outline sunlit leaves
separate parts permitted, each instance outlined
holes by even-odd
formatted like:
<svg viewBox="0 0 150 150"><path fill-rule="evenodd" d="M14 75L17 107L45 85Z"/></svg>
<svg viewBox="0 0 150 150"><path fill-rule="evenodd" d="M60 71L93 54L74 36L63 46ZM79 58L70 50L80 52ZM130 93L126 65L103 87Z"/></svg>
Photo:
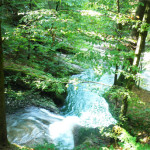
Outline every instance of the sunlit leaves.
<svg viewBox="0 0 150 150"><path fill-rule="evenodd" d="M64 1L54 0L55 2L59 2L68 6L67 12L66 10L57 11L53 10L43 9L33 11L29 11L24 14L26 14L20 21L20 25L16 29L10 38L17 40L9 43L14 46L15 51L19 51L21 53L31 53L36 55L45 54L50 54L55 53L57 49L61 49L63 47L71 47L73 52L76 53L75 58L79 60L96 66L97 68L99 65L99 61L102 60L107 64L105 68L108 68L109 72L111 67L117 64L121 66L124 65L124 68L128 70L130 65L129 60L128 60L131 56L130 49L125 46L126 38L124 37L129 36L129 27L135 23L125 12L132 8L133 5L127 0L121 3L121 10L120 14L116 14L116 1L114 0L105 1L99 0L95 1L91 0L77 1L79 0L70 0ZM106 42L105 53L101 52L101 50L97 50L92 46L96 45L100 45L102 42ZM121 23L123 25L127 24L126 30L119 31L116 26L117 23ZM39 1L32 1L32 3L43 3L42 9L47 2L38 0ZM78 9L84 6L86 5L86 10L82 10ZM26 43L22 47L17 43ZM146 26L143 23L143 28L140 29L145 29ZM119 32L121 39L117 36ZM130 7L126 7L129 3ZM89 3L90 7L87 7ZM111 44L111 47L107 46ZM71 9L74 8L74 10Z"/></svg>

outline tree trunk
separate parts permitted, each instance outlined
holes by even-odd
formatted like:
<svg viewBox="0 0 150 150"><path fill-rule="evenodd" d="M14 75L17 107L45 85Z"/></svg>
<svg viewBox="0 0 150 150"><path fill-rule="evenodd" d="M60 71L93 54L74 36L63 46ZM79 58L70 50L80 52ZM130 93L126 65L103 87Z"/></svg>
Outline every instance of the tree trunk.
<svg viewBox="0 0 150 150"><path fill-rule="evenodd" d="M126 115L128 108L128 98L129 97L125 96L122 101L121 111L120 114L120 118L123 119L125 119L123 118L127 116Z"/></svg>
<svg viewBox="0 0 150 150"><path fill-rule="evenodd" d="M147 30L147 25L150 24L150 2L147 1L146 3L144 15L142 22L141 28L139 34L136 48L135 53L135 57L134 57L132 66L135 67L133 66L139 67L139 64L142 52L144 52L145 48L145 43L148 31ZM129 89L131 89L135 83L135 80L132 78L130 78L127 83L127 86L125 86ZM132 68L130 72L135 75L137 74L137 70L134 69L133 71ZM145 28L143 28L143 25L145 25Z"/></svg>
<svg viewBox="0 0 150 150"><path fill-rule="evenodd" d="M140 4L137 9L135 15L134 19L137 20L141 20L142 22L144 14L146 6L146 1L144 0L139 0L139 2L145 4L143 5ZM137 41L138 39L139 33L137 29L135 28L133 28L131 35L132 39L133 39Z"/></svg>
<svg viewBox="0 0 150 150"><path fill-rule="evenodd" d="M5 105L4 94L4 79L3 64L3 57L2 44L1 29L1 17L0 19L0 147L7 146L8 144L7 136L6 121ZM0 6L2 5L0 1Z"/></svg>
<svg viewBox="0 0 150 150"><path fill-rule="evenodd" d="M121 39L121 35L122 25L121 23L118 23L116 28L117 32L117 35L119 39ZM114 81L114 85L117 85L118 74L118 70L119 68L118 64L116 64L115 69L115 74ZM117 12L119 15L120 11L120 1L118 0L116 1L117 5ZM120 50L121 49L118 49L118 54ZM119 42L118 43L119 45Z"/></svg>
<svg viewBox="0 0 150 150"><path fill-rule="evenodd" d="M133 60L132 58L131 64L132 66L136 66L138 67L139 65L141 54L144 50L145 44L147 33L148 32L145 28L143 31L139 33L134 31L132 33L133 39L134 37L138 38L137 47L136 45L135 56ZM137 12L136 15L138 14L140 15L140 19L142 19L142 25L150 23L150 2L147 1L147 2L144 1L145 6L141 6L141 5L137 8ZM122 74L121 74L117 82L117 85L122 86L123 86L128 89L131 90L133 85L134 85L135 82L133 78L125 79L125 76ZM122 116L125 116L128 108L128 104L127 101L128 97L126 96L123 100L123 104L121 110ZM133 71L131 68L130 72L135 75L137 72L138 71ZM144 10L142 9L143 7L144 9ZM142 27L141 25L141 30L142 28Z"/></svg>
<svg viewBox="0 0 150 150"><path fill-rule="evenodd" d="M114 81L114 85L117 85L118 71L118 67L119 68L117 64L116 63L115 70L115 74Z"/></svg>
<svg viewBox="0 0 150 150"><path fill-rule="evenodd" d="M58 2L60 1L56 2L56 11L60 10L59 9L60 2Z"/></svg>
<svg viewBox="0 0 150 150"><path fill-rule="evenodd" d="M144 30L143 28L143 32L142 30L139 34L137 45L135 52L135 57L133 62L133 66L138 66L139 64L141 53L144 52L145 47L145 43L147 35L148 32L146 28ZM150 24L150 2L147 2L146 5L145 11L142 23L142 25L145 24L145 25Z"/></svg>
<svg viewBox="0 0 150 150"><path fill-rule="evenodd" d="M141 52L145 51L144 50L145 44L145 40L147 35L147 31L140 32L140 33L134 29L133 30L131 34L131 37L134 39L138 39L138 41L136 45L137 45L135 51L135 58L130 58L130 64L138 67L141 55ZM138 16L141 18L139 18L142 22L143 23L150 23L150 12L149 8L150 2L147 1L147 3L145 0L141 0L139 1L144 3L144 6L140 5L139 5L137 9L135 19L137 15ZM122 74L121 74L118 79L117 81L117 85L120 86L124 86L125 84L125 87L127 83L129 83L127 79L124 78L126 77ZM132 74L133 72L132 70L131 70ZM134 72L134 74L136 74L136 72Z"/></svg>

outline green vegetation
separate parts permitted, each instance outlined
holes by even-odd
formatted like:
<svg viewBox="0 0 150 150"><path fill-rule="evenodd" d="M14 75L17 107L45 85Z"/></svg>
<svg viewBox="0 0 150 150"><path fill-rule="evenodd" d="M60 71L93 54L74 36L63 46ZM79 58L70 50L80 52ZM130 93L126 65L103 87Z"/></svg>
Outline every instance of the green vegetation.
<svg viewBox="0 0 150 150"><path fill-rule="evenodd" d="M5 0L0 3L1 17L0 15L1 33L1 40L0 57L1 61L0 72L1 77L0 86L0 92L2 99L0 105L0 122L6 130L5 120L4 93L5 93L6 113L12 113L19 109L32 105L49 109L51 111L58 113L59 109L58 107L63 105L66 97L66 86L71 75L77 74L85 69L92 68L99 79L106 72L115 74L114 84L104 96L109 104L111 113L118 120L118 124L112 128L100 130L100 134L107 138L111 138L112 142L103 146L90 140L82 143L74 149L128 149L141 150L149 149L149 131L150 122L149 117L150 111L148 107L150 106L149 102L150 92L137 88L135 83L139 81L140 65L140 59L144 51L149 51L150 37L149 30L150 32L150 4L149 0L108 0L75 0L29 0L25 1L15 0ZM47 144L33 148L36 150L40 150L56 149L54 145ZM0 146L2 146L5 138L5 145L8 145L6 133L0 132L0 136L6 136L0 140ZM5 92L3 84L3 70L5 75Z"/></svg>

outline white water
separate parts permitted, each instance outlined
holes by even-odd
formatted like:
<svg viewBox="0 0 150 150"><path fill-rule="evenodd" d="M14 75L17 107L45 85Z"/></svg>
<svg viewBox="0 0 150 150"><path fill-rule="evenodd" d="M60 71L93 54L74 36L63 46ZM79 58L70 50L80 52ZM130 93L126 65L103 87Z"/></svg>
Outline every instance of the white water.
<svg viewBox="0 0 150 150"><path fill-rule="evenodd" d="M83 126L95 127L104 126L108 126L112 124L116 123L116 121L112 116L109 111L109 107L106 101L102 96L103 93L113 84L113 80L114 76L112 75L105 74L99 79L94 75L94 71L90 70L86 70L88 71L81 73L83 74L72 76L72 80L78 79L82 81L85 81L85 83L81 83L74 85L70 84L68 90L68 95L66 101L67 104L64 106L63 110L65 110L65 114L66 116L75 115L79 117L81 122ZM93 81L91 83L87 82L89 81Z"/></svg>
<svg viewBox="0 0 150 150"><path fill-rule="evenodd" d="M85 81L85 83L81 83L73 85L74 84L70 84L68 88L68 95L66 99L66 104L62 109L63 114L66 118L63 120L50 125L50 134L55 144L60 144L61 149L63 149L65 144L65 149L72 149L74 146L73 136L72 131L73 133L73 128L77 125L92 127L108 126L116 123L116 121L112 116L109 111L108 105L106 101L102 96L105 90L109 88L113 83L113 75L110 75L106 74L101 77L101 79L97 79L92 70L88 70L79 75L73 75L71 81L75 81L78 79L78 80ZM86 81L90 81L103 83L104 84L90 83L86 83ZM100 93L95 92L100 89ZM103 85L106 84L107 86ZM58 128L61 127L63 128ZM62 147L63 144L63 148Z"/></svg>
<svg viewBox="0 0 150 150"><path fill-rule="evenodd" d="M143 56L141 64L142 62L142 68L143 72L141 73L141 77L142 79L140 83L140 87L142 87L142 88L147 90L150 91L150 52L145 52L144 51Z"/></svg>
<svg viewBox="0 0 150 150"><path fill-rule="evenodd" d="M22 145L35 146L33 145L42 144L45 142L53 143L58 146L59 149L73 149L74 145L73 132L75 126L77 125L93 127L105 126L109 126L111 124L115 124L116 120L112 116L109 111L108 104L102 96L105 90L109 88L113 83L113 75L104 74L101 79L97 79L92 70L87 71L82 73L83 74L73 76L71 80L75 80L77 78L80 80L98 82L100 82L104 84L89 83L81 83L74 85L70 83L68 90L68 95L66 101L66 105L62 108L62 112L63 116L56 115L44 109L36 108L37 107L32 107L22 110L15 114L11 115L7 117L8 127L8 138L10 142L15 143ZM102 84L110 85L106 86ZM97 92L99 88L99 94Z"/></svg>

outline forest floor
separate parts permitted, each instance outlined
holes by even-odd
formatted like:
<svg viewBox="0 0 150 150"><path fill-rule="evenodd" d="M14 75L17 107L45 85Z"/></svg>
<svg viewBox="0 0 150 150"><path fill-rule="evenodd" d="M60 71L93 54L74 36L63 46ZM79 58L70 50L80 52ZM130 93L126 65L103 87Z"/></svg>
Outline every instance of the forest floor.
<svg viewBox="0 0 150 150"><path fill-rule="evenodd" d="M132 103L130 106L129 104L128 115L130 119L130 125L132 126L131 130L132 129L131 133L133 133L141 143L145 144L146 143L150 144L150 112L150 91L145 90L140 88L135 87L134 86L132 90L139 98L139 102Z"/></svg>

